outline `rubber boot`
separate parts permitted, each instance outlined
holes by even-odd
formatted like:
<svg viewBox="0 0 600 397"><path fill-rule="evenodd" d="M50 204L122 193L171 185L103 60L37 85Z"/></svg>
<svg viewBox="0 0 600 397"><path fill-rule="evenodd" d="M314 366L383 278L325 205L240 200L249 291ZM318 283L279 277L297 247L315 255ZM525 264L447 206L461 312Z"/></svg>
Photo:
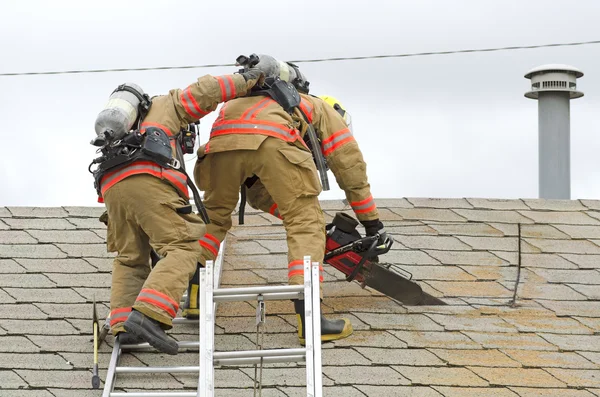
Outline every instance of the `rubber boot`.
<svg viewBox="0 0 600 397"><path fill-rule="evenodd" d="M353 333L352 325L351 325L350 320L342 318L343 319L329 320L327 319L321 314L321 342L337 340L348 337ZM305 345L305 301L303 300L294 300L294 306L298 321L298 334L299 340L302 345Z"/></svg>
<svg viewBox="0 0 600 397"><path fill-rule="evenodd" d="M142 339L160 351L172 355L176 355L178 352L178 345L176 341L166 335L159 322L150 318L135 310L132 310L124 324L124 329L134 337Z"/></svg>
<svg viewBox="0 0 600 397"><path fill-rule="evenodd" d="M182 316L188 319L199 319L199 274L200 266L198 266L196 271L188 285L187 294L186 300L182 308Z"/></svg>
<svg viewBox="0 0 600 397"><path fill-rule="evenodd" d="M135 336L132 334L128 332L120 332L116 335L121 345L130 345L143 343L146 342L142 338Z"/></svg>

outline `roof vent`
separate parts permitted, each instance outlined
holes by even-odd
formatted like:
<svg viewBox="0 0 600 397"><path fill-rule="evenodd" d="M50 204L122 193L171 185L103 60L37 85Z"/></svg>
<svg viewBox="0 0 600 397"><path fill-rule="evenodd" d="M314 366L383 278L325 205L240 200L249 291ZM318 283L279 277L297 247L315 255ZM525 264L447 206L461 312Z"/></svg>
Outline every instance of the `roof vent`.
<svg viewBox="0 0 600 397"><path fill-rule="evenodd" d="M557 64L549 64L536 67L525 74L525 78L531 79L531 90L525 93L525 97L538 100L538 127L539 197L546 199L570 199L570 100L582 97L584 93L577 91L576 80L584 75L581 71L572 66Z"/></svg>
<svg viewBox="0 0 600 397"><path fill-rule="evenodd" d="M568 91L571 99L581 98L584 94L577 90L576 79L583 76L583 72L572 66L560 64L548 64L534 68L525 74L525 78L531 79L531 90L525 93L526 97L532 99L539 99L539 92L548 91Z"/></svg>

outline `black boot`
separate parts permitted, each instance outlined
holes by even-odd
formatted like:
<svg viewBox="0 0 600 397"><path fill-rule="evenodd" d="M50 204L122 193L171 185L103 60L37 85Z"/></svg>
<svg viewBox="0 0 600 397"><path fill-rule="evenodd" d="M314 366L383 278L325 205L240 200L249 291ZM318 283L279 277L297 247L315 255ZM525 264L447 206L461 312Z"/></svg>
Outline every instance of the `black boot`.
<svg viewBox="0 0 600 397"><path fill-rule="evenodd" d="M178 352L178 345L176 341L166 335L159 322L135 310L132 310L124 324L124 327L127 332L132 334L133 337L140 338L147 342L158 350L171 355L176 355Z"/></svg>
<svg viewBox="0 0 600 397"><path fill-rule="evenodd" d="M347 337L353 333L352 326L349 319L344 319L328 320L321 314L321 342L341 339ZM299 340L302 345L305 345L305 300L294 300L294 306L298 321L298 334Z"/></svg>
<svg viewBox="0 0 600 397"><path fill-rule="evenodd" d="M121 345L130 345L143 343L146 341L145 340L132 334L128 332L120 332L116 335Z"/></svg>
<svg viewBox="0 0 600 397"><path fill-rule="evenodd" d="M187 294L186 300L182 308L182 316L188 319L199 319L199 274L200 266L198 266L196 271L188 285Z"/></svg>

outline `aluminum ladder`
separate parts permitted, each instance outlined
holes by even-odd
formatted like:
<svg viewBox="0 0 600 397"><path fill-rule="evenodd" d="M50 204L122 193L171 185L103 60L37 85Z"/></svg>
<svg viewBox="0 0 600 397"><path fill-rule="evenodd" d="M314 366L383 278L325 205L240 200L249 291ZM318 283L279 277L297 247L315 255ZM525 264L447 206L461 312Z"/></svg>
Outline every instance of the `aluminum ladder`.
<svg viewBox="0 0 600 397"><path fill-rule="evenodd" d="M199 323L200 347L200 376L197 393L181 394L181 397L214 397L214 366L225 365L229 366L255 364L261 364L287 362L306 362L306 377L307 397L322 397L322 377L320 307L319 262L311 263L310 256L304 256L304 285L269 286L233 288L213 288L213 272L212 263L207 262L206 267L200 271L200 319ZM214 352L215 307L217 302L230 301L257 301L257 324L264 315L264 301L275 300L287 300L290 299L305 299L305 348L252 350Z"/></svg>
<svg viewBox="0 0 600 397"><path fill-rule="evenodd" d="M110 361L106 375L102 397L197 397L197 392L183 392L179 391L175 392L115 392L118 374L133 373L200 373L200 366L142 367L135 367L119 366L119 361L122 353L132 351L152 351L155 349L147 343L135 345L120 345L119 341L115 339ZM226 239L221 244L220 250L214 263L214 269L212 273L211 285L219 286L221 277L224 252L226 244ZM178 343L180 349L198 349L200 345L200 340L196 341L182 341ZM173 318L173 325L182 324L199 323L199 320L190 320L181 317ZM216 303L212 309L216 312ZM186 297L184 294L182 301L185 301ZM109 323L108 317L105 326Z"/></svg>

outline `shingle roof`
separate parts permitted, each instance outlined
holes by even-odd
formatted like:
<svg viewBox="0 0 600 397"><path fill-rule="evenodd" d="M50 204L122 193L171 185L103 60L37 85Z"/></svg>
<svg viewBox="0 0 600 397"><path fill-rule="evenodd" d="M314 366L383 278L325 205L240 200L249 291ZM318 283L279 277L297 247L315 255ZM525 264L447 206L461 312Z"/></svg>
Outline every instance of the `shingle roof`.
<svg viewBox="0 0 600 397"><path fill-rule="evenodd" d="M402 265L428 292L445 300L449 306L406 307L380 294L343 280L343 275L326 265L324 312L351 317L356 332L350 338L323 345L325 396L412 396L583 397L600 396L600 201L576 200L572 201L402 198L378 201L383 222L396 240L393 250L380 259ZM100 316L107 315L110 286L111 254L105 253L105 228L97 219L103 208L81 207L38 208L0 207L0 395L10 397L71 397L101 396L99 390L90 390L92 354L91 333L91 302L94 296L100 303ZM246 225L234 227L228 237L222 287L286 282L285 233L278 219L252 211L246 215ZM253 349L255 308L248 303L222 303L218 313L217 350ZM268 302L266 347L297 347L294 316L290 302ZM300 396L304 394L304 369L294 364L271 364L264 372L265 397ZM122 375L126 389L195 389L197 380L194 375ZM253 367L220 369L217 373L218 396L251 395L252 379ZM154 353L135 353L122 356L126 365L195 365L198 356L190 352L173 357ZM516 308L510 306L517 274L517 223L522 223L522 267ZM180 326L171 333L178 339L192 340L198 329ZM101 376L103 380L111 348L105 343L100 354ZM329 220L343 206L340 202L322 202Z"/></svg>

